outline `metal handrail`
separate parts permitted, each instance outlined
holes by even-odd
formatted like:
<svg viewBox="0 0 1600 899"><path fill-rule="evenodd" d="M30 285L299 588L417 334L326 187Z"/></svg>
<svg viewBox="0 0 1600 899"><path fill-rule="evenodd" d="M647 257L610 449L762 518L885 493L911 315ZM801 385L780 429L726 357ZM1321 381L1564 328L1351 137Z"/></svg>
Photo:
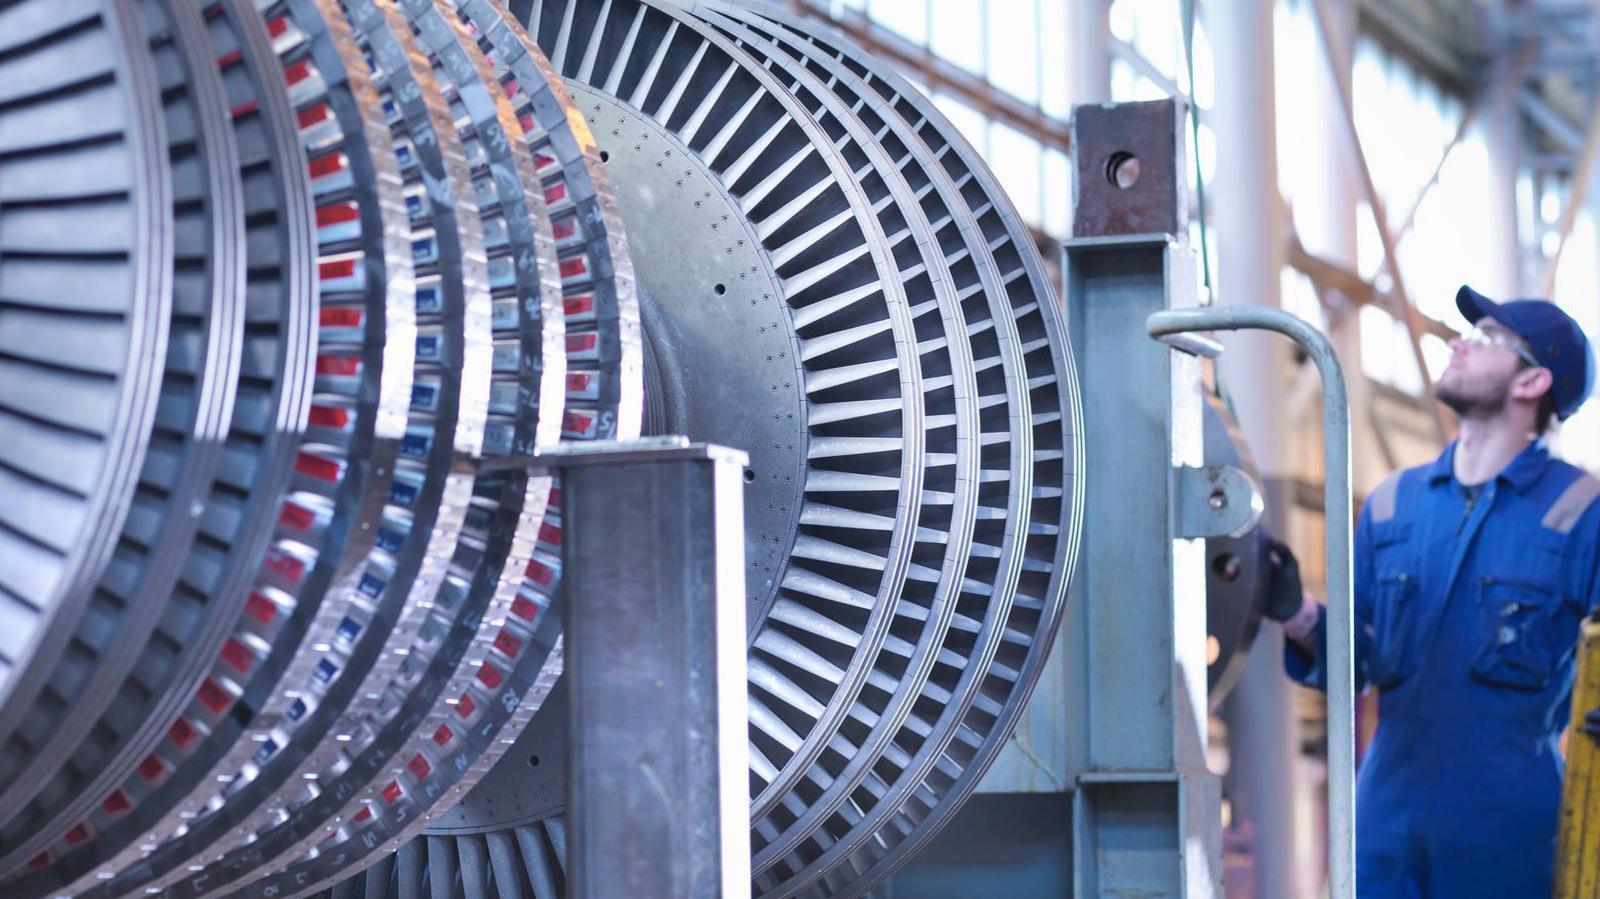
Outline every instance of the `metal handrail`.
<svg viewBox="0 0 1600 899"><path fill-rule="evenodd" d="M1326 573L1328 610L1326 654L1329 731L1328 742L1328 870L1330 899L1355 899L1354 677L1351 522L1350 412L1344 376L1331 343L1323 333L1301 319L1280 309L1245 304L1158 311L1147 318L1147 333L1188 352L1193 332L1217 330L1269 330L1284 334L1301 346L1316 363L1322 382L1325 446Z"/></svg>

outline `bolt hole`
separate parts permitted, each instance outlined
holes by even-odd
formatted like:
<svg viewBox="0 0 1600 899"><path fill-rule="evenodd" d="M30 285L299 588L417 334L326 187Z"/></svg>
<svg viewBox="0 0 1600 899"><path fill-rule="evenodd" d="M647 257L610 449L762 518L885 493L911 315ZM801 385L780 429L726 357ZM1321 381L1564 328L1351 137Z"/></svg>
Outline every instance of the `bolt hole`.
<svg viewBox="0 0 1600 899"><path fill-rule="evenodd" d="M1129 152L1119 151L1111 155L1107 162L1105 171L1107 179L1111 184L1119 189L1129 189L1137 182L1141 173L1141 164L1137 156Z"/></svg>
<svg viewBox="0 0 1600 899"><path fill-rule="evenodd" d="M715 295L721 296L727 294L727 288L725 284L721 283L716 283L713 288L713 291Z"/></svg>
<svg viewBox="0 0 1600 899"><path fill-rule="evenodd" d="M538 767L540 763L540 757L536 754L528 756L528 763L530 767Z"/></svg>
<svg viewBox="0 0 1600 899"><path fill-rule="evenodd" d="M599 157L602 162L605 163L609 162L609 152L605 150L599 150Z"/></svg>
<svg viewBox="0 0 1600 899"><path fill-rule="evenodd" d="M754 483L756 479L756 475L754 471L748 468L743 471L743 477L746 484Z"/></svg>
<svg viewBox="0 0 1600 899"><path fill-rule="evenodd" d="M1230 552L1225 552L1218 555L1212 559L1212 571L1219 579L1229 582L1236 581L1242 572L1242 562L1236 554Z"/></svg>

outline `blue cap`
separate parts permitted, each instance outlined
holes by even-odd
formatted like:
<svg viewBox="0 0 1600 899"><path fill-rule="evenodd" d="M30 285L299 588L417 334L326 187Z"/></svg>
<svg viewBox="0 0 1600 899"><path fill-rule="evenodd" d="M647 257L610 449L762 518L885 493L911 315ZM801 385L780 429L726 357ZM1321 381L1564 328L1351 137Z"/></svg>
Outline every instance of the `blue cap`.
<svg viewBox="0 0 1600 899"><path fill-rule="evenodd" d="M1497 303L1463 284L1456 296L1457 307L1469 322L1475 323L1486 315L1523 339L1540 365L1551 371L1553 378L1551 391L1557 417L1564 421L1589 398L1595 382L1595 362L1589 341L1577 323L1555 304L1545 300L1516 300Z"/></svg>

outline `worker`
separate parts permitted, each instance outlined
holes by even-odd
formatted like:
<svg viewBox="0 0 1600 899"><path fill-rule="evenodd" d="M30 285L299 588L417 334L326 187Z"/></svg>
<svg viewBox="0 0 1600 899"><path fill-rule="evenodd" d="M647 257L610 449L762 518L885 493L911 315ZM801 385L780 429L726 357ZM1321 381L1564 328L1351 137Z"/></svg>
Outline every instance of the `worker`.
<svg viewBox="0 0 1600 899"><path fill-rule="evenodd" d="M1567 723L1580 618L1600 601L1600 481L1550 455L1542 437L1554 422L1573 415L1591 393L1596 367L1588 341L1575 321L1548 301L1525 300L1497 303L1463 285L1455 303L1474 329L1451 342L1452 357L1435 385L1435 397L1459 416L1459 435L1431 463L1391 474L1368 495L1356 525L1354 554L1355 672L1358 690L1373 687L1379 695L1379 724L1357 778L1357 894L1363 899L1497 899L1550 896L1562 772L1558 738ZM1287 673L1302 684L1326 689L1325 607L1299 588L1294 557L1279 543L1269 615L1284 623ZM1600 708L1589 715L1600 740Z"/></svg>

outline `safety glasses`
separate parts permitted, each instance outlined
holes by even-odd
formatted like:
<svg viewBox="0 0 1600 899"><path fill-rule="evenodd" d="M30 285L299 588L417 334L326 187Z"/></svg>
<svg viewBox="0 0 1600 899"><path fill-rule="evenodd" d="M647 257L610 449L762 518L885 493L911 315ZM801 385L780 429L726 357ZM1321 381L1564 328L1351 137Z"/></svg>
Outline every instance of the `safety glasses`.
<svg viewBox="0 0 1600 899"><path fill-rule="evenodd" d="M1531 367L1540 367L1541 363L1534 357L1525 341L1516 335L1496 325L1491 325L1486 328L1481 322L1462 335L1462 341L1477 346L1497 346L1509 349Z"/></svg>

